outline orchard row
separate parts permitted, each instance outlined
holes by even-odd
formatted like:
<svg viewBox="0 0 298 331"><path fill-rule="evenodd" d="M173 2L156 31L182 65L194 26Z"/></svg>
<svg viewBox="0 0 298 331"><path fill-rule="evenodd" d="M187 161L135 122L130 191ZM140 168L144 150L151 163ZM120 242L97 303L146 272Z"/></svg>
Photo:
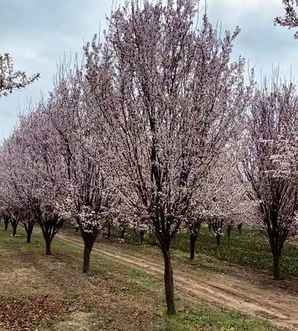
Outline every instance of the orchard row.
<svg viewBox="0 0 298 331"><path fill-rule="evenodd" d="M166 303L169 314L175 314L174 279L171 261L171 245L179 230L189 230L191 238L191 258L194 258L195 246L200 226L204 221L210 225L218 242L226 229L228 233L233 225L251 224L267 234L272 253L274 278L280 278L280 260L285 241L297 233L297 114L298 100L294 83L280 81L276 75L261 85L256 84L252 72L245 78L246 68L244 58L233 61L232 50L240 29L220 35L204 15L200 26L194 25L199 9L196 1L178 0L142 4L136 1L113 11L108 21L108 27L102 38L96 37L84 46L83 63L61 64L50 96L30 107L25 115L21 117L14 131L1 147L0 166L0 196L1 212L5 222L22 223L27 231L29 242L34 224L38 223L42 231L47 254L51 254L51 242L63 223L73 223L78 227L84 244L84 272L88 272L91 251L98 234L111 222L121 228L132 228L153 233L163 254ZM20 88L32 81L21 75L24 79Z"/></svg>

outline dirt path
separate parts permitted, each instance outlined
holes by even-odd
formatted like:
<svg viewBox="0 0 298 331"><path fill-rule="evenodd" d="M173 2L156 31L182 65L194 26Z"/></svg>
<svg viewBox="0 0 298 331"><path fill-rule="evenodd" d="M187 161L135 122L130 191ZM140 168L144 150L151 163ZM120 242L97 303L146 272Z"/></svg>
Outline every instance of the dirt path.
<svg viewBox="0 0 298 331"><path fill-rule="evenodd" d="M241 278L220 273L210 272L204 275L198 274L195 270L186 272L174 269L175 277L175 285L179 293L187 294L194 302L198 299L202 299L210 303L214 303L220 306L224 306L253 316L269 320L274 325L287 328L291 330L298 330L298 297L280 289L264 288L250 282ZM138 268L150 274L159 278L163 275L163 269L160 258L144 257L139 257L115 250L110 246L102 244L96 244L92 254L100 254L108 257L120 263ZM58 237L71 244L82 247L82 243L77 239L59 235Z"/></svg>

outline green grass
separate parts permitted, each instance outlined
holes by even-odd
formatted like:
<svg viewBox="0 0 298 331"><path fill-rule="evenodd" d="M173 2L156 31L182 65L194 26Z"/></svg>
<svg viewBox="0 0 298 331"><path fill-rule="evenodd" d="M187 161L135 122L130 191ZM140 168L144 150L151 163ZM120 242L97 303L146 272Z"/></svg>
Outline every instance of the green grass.
<svg viewBox="0 0 298 331"><path fill-rule="evenodd" d="M272 272L272 256L267 237L258 230L244 225L241 236L236 228L231 231L230 246L226 235L221 238L221 244L218 250L215 237L212 231L210 233L207 226L203 224L197 241L196 254L201 254L200 257L197 257L195 263L200 264L200 259L206 261L210 256L210 268L215 271L221 271L221 264L214 264L214 258L229 263L247 267L255 271L264 271L270 273ZM282 254L281 263L281 274L286 278L293 276L298 278L298 242L296 246L289 243L285 243ZM188 258L189 254L189 234L185 231L178 234L173 242L172 247L175 250L174 255L179 258L183 263L190 263ZM127 229L125 236L125 240L130 246L140 245L140 239L137 232ZM157 245L154 235L147 233L145 236L145 244L152 246ZM117 228L112 227L112 239L119 238L119 232ZM69 230L73 235L73 229ZM146 252L146 248L142 251Z"/></svg>
<svg viewBox="0 0 298 331"><path fill-rule="evenodd" d="M240 235L237 229L233 229L231 236L229 245L227 236L222 237L220 247L218 248L213 232L210 233L207 226L202 226L197 242L196 249L196 254L204 254L196 257L195 263L204 257L205 261L209 256L211 262L210 267L214 270L220 271L220 265L214 265L214 258L233 264L244 266L248 267L254 271L263 271L271 273L272 267L272 256L268 241L264 234L257 230L244 226ZM283 276L287 278L291 276L298 277L298 247L286 242L283 251L283 255L281 261L281 272ZM187 263L191 262L188 260L189 252L189 234L186 232L181 232L176 237L172 245L174 251L174 255L183 259ZM153 234L147 234L145 237L145 242L150 245L157 245ZM130 234L129 238L129 242L137 243L138 241L134 234Z"/></svg>
<svg viewBox="0 0 298 331"><path fill-rule="evenodd" d="M238 330L245 331L272 331L276 330L275 328L266 323L264 323L254 320L248 319L244 316L236 312L230 312L223 310L213 311L210 315L210 310L203 306L201 306L195 310L191 310L186 313L182 313L170 318L167 318L166 323L164 330L186 331L187 330L226 330L233 331Z"/></svg>
<svg viewBox="0 0 298 331"><path fill-rule="evenodd" d="M222 237L220 248L217 250L216 240L213 234L209 231L207 227L203 226L200 233L197 243L197 253L201 253L231 263L249 267L256 270L262 270L271 272L272 266L272 257L269 245L266 237L257 230L251 229L247 227L243 227L241 236L236 229L231 233L230 246L228 244L228 240L226 236ZM298 276L298 247L288 244L286 244L283 251L283 256L281 262L281 272L286 276ZM173 245L173 249L178 249L184 252L189 252L189 235L186 233L179 233Z"/></svg>
<svg viewBox="0 0 298 331"><path fill-rule="evenodd" d="M2 276L7 273L6 283L7 299L15 301L21 298L26 302L46 294L53 304L57 301L64 305L60 315L53 316L52 320L36 321L32 324L32 330L60 330L57 326L67 320L77 311L86 313L86 322L90 330L139 330L166 330L170 331L193 330L279 330L262 320L254 319L232 311L209 305L203 302L196 304L191 304L182 297L177 297L178 314L172 318L166 317L163 294L163 286L161 280L150 276L141 270L125 266L99 254L93 254L91 258L91 273L88 277L81 274L82 254L82 249L61 241L54 239L52 248L54 256L50 257L44 256L43 243L40 233L33 233L32 244L25 244L25 233L19 228L18 237L12 238L0 228L0 259ZM25 281L15 284L12 276L9 284L12 271L25 270L33 272L30 287ZM62 324L61 330L65 329L66 325ZM24 314L19 318L24 318Z"/></svg>
<svg viewBox="0 0 298 331"><path fill-rule="evenodd" d="M203 225L197 241L196 254L201 254L200 259L204 254L204 259L210 257L214 263L213 257L226 262L251 268L254 271L258 271L272 272L272 256L267 237L258 230L244 225L241 236L236 228L232 230L230 241L230 246L226 235L221 238L221 244L218 250L215 237L213 232L209 232L208 227ZM281 272L283 276L287 278L290 276L298 277L298 247L286 242L284 246L281 261ZM184 257L184 262L188 262L186 257L189 253L189 234L186 232L180 232L176 237L172 245L176 256ZM140 239L138 234L134 231L128 230L125 235L126 242L132 245L140 245ZM151 245L157 245L154 235L146 233L145 238L145 243ZM114 238L119 236L117 229L113 227L112 232ZM210 268L216 269L220 269L220 265L214 265Z"/></svg>

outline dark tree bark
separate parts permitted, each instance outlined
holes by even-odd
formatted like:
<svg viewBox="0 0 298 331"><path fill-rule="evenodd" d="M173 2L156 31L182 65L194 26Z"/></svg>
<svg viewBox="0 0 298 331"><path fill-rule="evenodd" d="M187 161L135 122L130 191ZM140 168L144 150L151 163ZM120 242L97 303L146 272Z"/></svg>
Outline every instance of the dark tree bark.
<svg viewBox="0 0 298 331"><path fill-rule="evenodd" d="M83 265L83 273L88 273L90 269L90 256L92 248L88 242L84 241L84 248Z"/></svg>
<svg viewBox="0 0 298 331"><path fill-rule="evenodd" d="M107 225L107 232L106 239L110 240L111 238L111 222L108 222Z"/></svg>
<svg viewBox="0 0 298 331"><path fill-rule="evenodd" d="M190 259L193 260L194 260L196 247L196 244L199 233L200 232L201 222L195 222L195 223L191 225L190 230Z"/></svg>
<svg viewBox="0 0 298 331"><path fill-rule="evenodd" d="M84 242L84 246L83 265L83 273L89 273L90 269L90 258L91 252L99 232L97 229L93 229L93 231L92 232L88 232L84 231L83 227L80 224L80 230L82 238Z"/></svg>
<svg viewBox="0 0 298 331"><path fill-rule="evenodd" d="M273 276L275 280L280 280L281 277L280 272L280 257L277 253L277 255L273 255Z"/></svg>
<svg viewBox="0 0 298 331"><path fill-rule="evenodd" d="M122 227L120 234L120 238L123 239L125 239L126 227Z"/></svg>
<svg viewBox="0 0 298 331"><path fill-rule="evenodd" d="M277 226L271 226L268 230L269 241L272 254L272 267L273 277L276 281L281 279L280 264L283 246L286 239L286 234L284 234L279 230ZM271 225L277 225L277 221L271 220Z"/></svg>
<svg viewBox="0 0 298 331"><path fill-rule="evenodd" d="M144 242L145 230L140 230L140 243L142 246Z"/></svg>
<svg viewBox="0 0 298 331"><path fill-rule="evenodd" d="M217 234L216 236L217 248L221 247L220 246L221 240L220 241L221 236Z"/></svg>
<svg viewBox="0 0 298 331"><path fill-rule="evenodd" d="M164 259L164 278L165 290L167 309L167 314L170 315L175 315L176 313L175 303L174 298L174 282L172 266L171 262L171 258L170 249L166 248L162 248L163 255Z"/></svg>
<svg viewBox="0 0 298 331"><path fill-rule="evenodd" d="M238 231L241 236L242 232L242 228L243 224L241 222L239 225L238 223L237 229L238 227Z"/></svg>
<svg viewBox="0 0 298 331"><path fill-rule="evenodd" d="M15 236L16 236L17 231L18 221L14 219L12 219L11 218L10 223L12 227L12 235Z"/></svg>
<svg viewBox="0 0 298 331"><path fill-rule="evenodd" d="M4 230L7 231L8 230L9 220L5 219L4 220L4 227L5 225Z"/></svg>
<svg viewBox="0 0 298 331"><path fill-rule="evenodd" d="M224 223L223 219L219 219L215 218L212 222L212 228L214 232L216 238L217 246L217 250L220 246L221 240L221 234L223 234L224 224Z"/></svg>
<svg viewBox="0 0 298 331"><path fill-rule="evenodd" d="M58 218L56 218L56 219L49 222L45 221L43 221L39 222L40 227L41 227L45 243L45 254L48 255L52 255L51 246L52 241L54 237L62 226L63 224L63 220L58 220Z"/></svg>
<svg viewBox="0 0 298 331"><path fill-rule="evenodd" d="M45 243L45 254L48 255L52 255L51 247L51 243L52 241L47 234L45 237L44 235Z"/></svg>
<svg viewBox="0 0 298 331"><path fill-rule="evenodd" d="M31 243L31 239L34 226L34 223L32 222L27 222L29 223L25 223L24 226L26 233L27 237L26 235L26 241L27 243Z"/></svg>
<svg viewBox="0 0 298 331"><path fill-rule="evenodd" d="M208 222L208 229L210 233L212 229L212 225L211 222Z"/></svg>

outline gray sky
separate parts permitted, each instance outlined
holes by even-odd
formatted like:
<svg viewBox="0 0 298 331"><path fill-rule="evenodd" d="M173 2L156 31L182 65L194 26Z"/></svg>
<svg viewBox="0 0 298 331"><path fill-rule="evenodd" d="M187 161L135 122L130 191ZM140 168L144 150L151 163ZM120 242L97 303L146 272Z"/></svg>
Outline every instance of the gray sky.
<svg viewBox="0 0 298 331"><path fill-rule="evenodd" d="M32 73L39 72L41 76L40 80L30 86L11 95L0 99L0 139L7 137L15 125L18 115L30 101L36 103L42 94L46 95L51 88L57 65L63 56L80 52L83 44L92 38L94 33L105 27L105 16L110 12L112 4L118 1L108 0L52 0L48 1L32 0L0 0L0 52L10 52L16 60L16 68ZM291 72L295 76L298 71L298 40L294 40L292 31L273 26L273 17L282 13L281 0L207 0L208 13L211 21L215 24L221 22L223 29L232 29L239 24L241 32L235 45L234 52L234 57L244 56L251 65L255 67L258 76L271 73L272 67L279 65L281 74L288 78Z"/></svg>

